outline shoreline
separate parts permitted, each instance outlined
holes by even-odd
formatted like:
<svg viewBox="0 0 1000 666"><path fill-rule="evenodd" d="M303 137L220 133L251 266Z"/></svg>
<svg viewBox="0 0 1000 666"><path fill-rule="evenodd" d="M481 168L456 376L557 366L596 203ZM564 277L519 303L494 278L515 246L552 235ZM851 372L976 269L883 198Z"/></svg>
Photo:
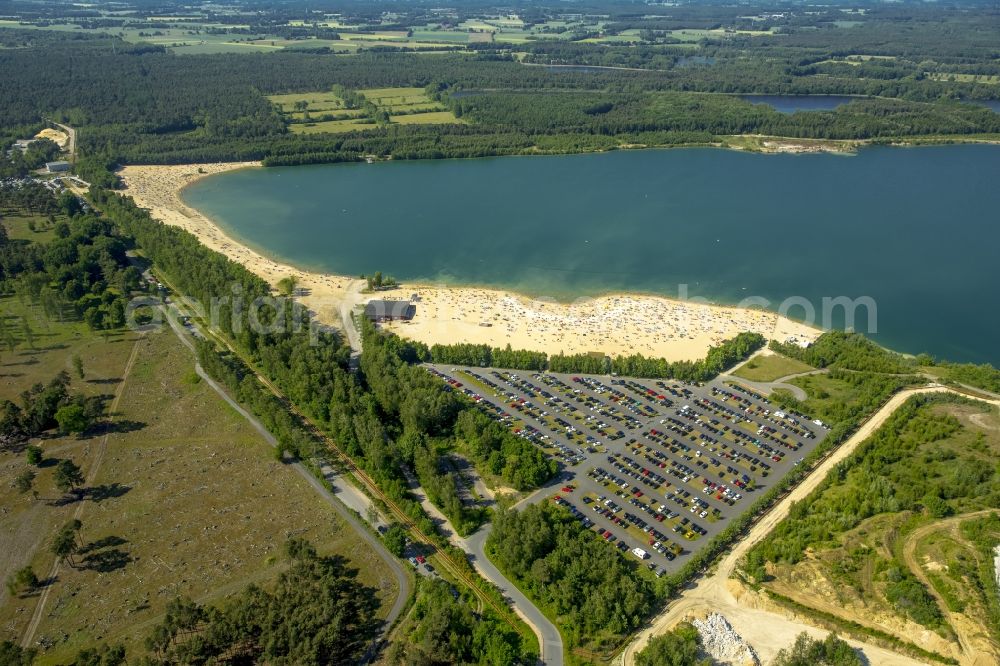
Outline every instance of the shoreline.
<svg viewBox="0 0 1000 666"><path fill-rule="evenodd" d="M187 230L208 247L247 267L272 285L285 276L295 276L299 283L296 298L313 311L322 324L342 326L344 314L372 299L400 300L415 296L416 314L412 321L391 323L384 327L400 335L430 345L462 342L543 351L549 354L598 352L613 356L640 354L674 361L703 359L709 347L745 331L757 331L769 339L813 341L822 331L770 311L673 299L663 296L628 293L615 293L576 299L568 303L533 297L498 288L405 283L396 290L363 295L364 281L357 278L305 270L267 256L232 238L204 214L184 204L182 190L200 179L238 169L261 167L259 162L124 167L119 173L128 187L120 193L133 198L137 206L148 209L155 219Z"/></svg>

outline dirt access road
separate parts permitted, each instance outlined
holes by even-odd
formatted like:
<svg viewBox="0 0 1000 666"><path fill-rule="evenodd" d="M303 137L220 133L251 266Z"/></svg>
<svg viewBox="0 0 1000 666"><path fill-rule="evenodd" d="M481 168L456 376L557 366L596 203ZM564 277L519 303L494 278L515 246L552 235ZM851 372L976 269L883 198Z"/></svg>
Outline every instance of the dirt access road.
<svg viewBox="0 0 1000 666"><path fill-rule="evenodd" d="M664 633L688 616L716 611L724 615L749 644L755 648L763 664L771 660L778 650L793 643L797 635L804 631L816 637L824 637L827 632L771 611L753 607L753 595L738 582L730 579L737 564L751 548L765 537L788 515L792 505L808 496L838 463L850 456L858 446L882 425L906 400L915 395L931 393L956 392L939 384L899 392L858 429L854 435L816 468L809 476L764 516L719 564L714 572L696 583L676 600L626 647L618 662L623 666L635 664L635 654L644 647L651 637ZM871 663L883 666L919 666L922 662L869 644L847 640L854 646L862 649ZM1000 406L1000 401L983 401Z"/></svg>
<svg viewBox="0 0 1000 666"><path fill-rule="evenodd" d="M949 610L948 605L931 583L924 568L919 563L916 556L916 547L925 538L934 532L948 531L953 538L963 543L968 543L959 533L958 526L963 521L988 515L996 512L990 509L953 517L920 527L908 536L903 546L902 553L905 564L936 599L940 607L945 613L957 636L961 652L959 659L961 664L969 666L992 666L1000 661L1000 653L997 646L984 631L982 627L971 621L966 613L956 613Z"/></svg>

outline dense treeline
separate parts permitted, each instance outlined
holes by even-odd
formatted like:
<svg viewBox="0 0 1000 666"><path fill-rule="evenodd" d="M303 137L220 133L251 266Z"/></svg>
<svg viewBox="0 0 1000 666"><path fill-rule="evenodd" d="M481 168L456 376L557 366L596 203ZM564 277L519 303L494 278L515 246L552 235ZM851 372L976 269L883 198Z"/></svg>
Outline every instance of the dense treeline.
<svg viewBox="0 0 1000 666"><path fill-rule="evenodd" d="M702 641L699 633L695 627L688 622L682 622L672 630L652 637L644 648L635 655L636 666L712 666L714 662L711 658L704 656L702 649Z"/></svg>
<svg viewBox="0 0 1000 666"><path fill-rule="evenodd" d="M14 292L22 301L40 305L46 316L61 319L66 317L81 318L94 330L119 328L125 324L125 312L128 295L141 285L140 272L128 262L125 243L114 233L111 224L91 214L81 214L80 204L72 194L65 194L57 199L42 186L35 184L0 188L0 205L24 206L39 212L60 211L71 217L69 221L56 224L54 228L56 238L46 243L10 240L4 230L0 235L0 288L7 293ZM4 321L0 335L4 335L8 325Z"/></svg>
<svg viewBox="0 0 1000 666"><path fill-rule="evenodd" d="M0 401L0 446L7 446L23 442L46 431L60 426L60 420L66 421L66 415L79 415L80 428L73 429L81 433L103 414L103 401L99 396L86 397L70 392L70 375L63 370L45 385L38 383L20 394L20 405L8 400Z"/></svg>
<svg viewBox="0 0 1000 666"><path fill-rule="evenodd" d="M839 464L806 500L795 505L786 519L748 554L747 569L755 578L764 579L764 562L796 563L804 559L806 549L822 547L867 519L880 514L906 512L924 512L935 518L990 507L1000 507L1000 473L992 463L992 452L985 447L967 446L960 438L963 428L954 417L937 409L941 405L977 405L973 401L955 396L914 396L902 406L846 460ZM944 622L940 610L926 589L900 564L893 564L883 571L886 599L901 613L926 626L935 627Z"/></svg>
<svg viewBox="0 0 1000 666"><path fill-rule="evenodd" d="M825 640L812 639L807 633L803 632L797 636L794 644L789 648L782 649L776 656L772 666L862 666L866 663L855 649L835 634L829 634Z"/></svg>
<svg viewBox="0 0 1000 666"><path fill-rule="evenodd" d="M812 344L804 348L795 344L772 341L769 346L773 350L788 357L796 359L816 368L835 368L858 371L897 374L902 374L912 372L914 365L900 354L882 348L861 334L833 330L824 333Z"/></svg>
<svg viewBox="0 0 1000 666"><path fill-rule="evenodd" d="M747 132L821 138L893 138L905 136L996 132L999 115L982 108L941 102L950 99L997 98L1000 90L987 84L930 79L990 70L985 41L992 19L968 20L969 39L936 39L907 61L871 60L845 65L834 60L859 45L847 30L797 31L777 37L728 36L704 41L695 60L673 45L625 47L542 40L526 45L528 60L663 68L659 71L613 69L580 71L521 65L505 45L479 45L470 53L445 54L432 58L400 53L364 53L349 57L289 50L266 54L173 55L160 46L130 44L107 37L80 40L75 33L34 32L20 48L0 49L0 67L5 73L5 94L0 101L0 145L48 117L77 127L84 168L104 187L112 183L93 166L103 163L164 163L258 159L277 164L345 161L372 153L401 159L501 155L541 151L568 152L610 148L621 144L662 145L711 142L713 135ZM489 90L497 93L451 99L450 103L469 124L426 127L396 124L346 135L292 134L266 94L332 89L336 85L345 90L399 86L427 87L433 91ZM852 94L874 97L831 111L785 115L723 95L694 97L690 93ZM877 43L912 40L905 30L889 30ZM933 22L919 21L922 34L934 34ZM936 52L946 53L935 62L926 56ZM563 90L574 94L539 94Z"/></svg>
<svg viewBox="0 0 1000 666"><path fill-rule="evenodd" d="M447 345L435 344L429 350L429 359L436 363L541 371L546 370L565 373L608 374L647 378L669 378L687 381L709 381L765 345L766 339L758 333L744 332L709 349L706 358L696 361L671 361L661 358L649 358L640 354L613 358L598 354L558 354L548 357L545 353L511 349L509 345L504 349L479 344L459 343Z"/></svg>
<svg viewBox="0 0 1000 666"><path fill-rule="evenodd" d="M468 408L459 413L455 426L455 433L461 442L461 448L477 463L477 467L503 479L516 489L525 490L539 487L558 471L555 462L547 458L542 451L530 443L511 434L508 428L495 421L476 409Z"/></svg>
<svg viewBox="0 0 1000 666"><path fill-rule="evenodd" d="M626 561L615 548L585 528L566 512L550 504L531 505L522 511L504 510L496 515L487 543L491 559L527 593L558 619L561 631L571 645L611 643L635 630L652 610L659 596L649 581L638 575L634 564Z"/></svg>
<svg viewBox="0 0 1000 666"><path fill-rule="evenodd" d="M516 92L507 91L463 97L451 101L456 114L477 124L512 128L530 135L560 133L626 137L643 132L666 131L715 135L760 134L819 139L867 139L942 134L1000 133L1000 115L985 107L954 102L935 103L873 98L861 98L829 111L802 111L791 114L781 113L766 104L754 104L732 95L673 92L640 93Z"/></svg>
<svg viewBox="0 0 1000 666"><path fill-rule="evenodd" d="M470 600L459 596L450 585L440 580L418 577L415 603L411 616L404 628L406 639L394 642L387 656L389 662L397 664L474 664L485 666L513 666L535 664L537 657L528 648L520 636L488 609L480 613L474 612L469 604Z"/></svg>
<svg viewBox="0 0 1000 666"><path fill-rule="evenodd" d="M139 662L147 666L171 666L175 664L210 663L293 663L326 664L359 662L370 643L377 635L380 624L374 615L378 605L376 591L359 583L353 570L339 557L318 555L311 544L301 539L293 539L285 544L285 552L290 561L288 569L281 574L271 590L252 585L217 606L204 606L187 599L175 599L168 604L165 619L151 631L145 645L151 654Z"/></svg>
<svg viewBox="0 0 1000 666"><path fill-rule="evenodd" d="M504 348L493 347L484 344L464 343L435 344L430 347L430 360L435 363L461 365L479 367L495 367L541 371L547 368L547 355L542 352L534 352L526 350L513 350L509 344Z"/></svg>

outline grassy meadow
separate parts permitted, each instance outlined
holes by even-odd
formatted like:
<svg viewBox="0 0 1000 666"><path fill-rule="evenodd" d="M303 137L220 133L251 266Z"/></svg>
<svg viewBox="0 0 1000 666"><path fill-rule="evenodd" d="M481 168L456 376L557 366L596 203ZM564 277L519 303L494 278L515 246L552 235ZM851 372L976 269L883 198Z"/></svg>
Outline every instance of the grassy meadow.
<svg viewBox="0 0 1000 666"><path fill-rule="evenodd" d="M311 540L321 554L341 554L358 572L358 582L378 589L384 616L398 593L395 579L379 558L295 470L276 460L272 448L194 372L194 358L169 329L142 335L132 332L93 333L81 321L47 318L40 307L7 295L0 299L0 313L11 336L0 351L0 400L19 401L20 393L36 383L48 383L60 370L71 374L70 393L103 397L106 419L79 436L49 431L28 443L42 447L43 460L36 468L28 464L24 445L0 448L0 570L3 579L28 564L43 582L42 590L18 595L0 588L0 640L20 641L44 592L48 597L32 643L43 648L37 664L68 663L79 649L101 642L124 643L132 660L143 653L142 642L172 597L186 596L202 602L220 599L252 583L267 584L283 569L282 544L292 536ZM56 531L75 516L83 522L79 536L82 552L60 566L54 580L46 580L56 559L49 549ZM57 462L71 459L88 479L79 498L59 492L53 480ZM20 494L13 480L29 468L36 474L32 491ZM30 215L5 219L15 237ZM77 375L73 357L82 360L83 378Z"/></svg>
<svg viewBox="0 0 1000 666"><path fill-rule="evenodd" d="M752 381L765 382L771 382L789 375L811 371L816 369L802 362L776 353L759 355L749 360L732 373L735 376Z"/></svg>

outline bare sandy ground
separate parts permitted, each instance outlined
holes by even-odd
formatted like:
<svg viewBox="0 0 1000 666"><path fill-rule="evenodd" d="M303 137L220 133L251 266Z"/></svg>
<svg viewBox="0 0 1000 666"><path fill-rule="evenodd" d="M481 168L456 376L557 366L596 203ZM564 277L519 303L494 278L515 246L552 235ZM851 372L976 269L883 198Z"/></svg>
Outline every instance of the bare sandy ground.
<svg viewBox="0 0 1000 666"><path fill-rule="evenodd" d="M39 139L49 139L53 141L62 148L66 148L69 141L69 135L62 131L49 128L45 128L36 134L34 138Z"/></svg>
<svg viewBox="0 0 1000 666"><path fill-rule="evenodd" d="M613 355L641 354L673 360L696 360L704 357L709 347L744 331L756 331L769 338L814 340L820 332L767 311L714 306L653 296L617 294L579 300L568 304L528 298L511 292L477 288L419 287L404 288L405 296L416 293L420 299L414 321L394 323L390 328L402 335L428 344L459 341L544 351L551 354L597 352Z"/></svg>
<svg viewBox="0 0 1000 666"><path fill-rule="evenodd" d="M508 291L477 288L406 284L402 289L380 295L384 298L419 298L413 321L390 326L399 334L428 344L462 342L481 343L555 353L599 352L612 355L642 354L676 360L694 360L704 357L709 347L746 330L759 332L769 338L813 340L820 331L770 312L697 303L643 295L611 295L569 303L530 299ZM349 277L305 271L274 261L230 238L204 215L182 203L180 190L200 178L234 169L256 167L257 162L169 166L128 166L119 173L127 184L126 195L133 197L139 206L149 209L155 218L188 230L209 246L248 268L272 284L289 275L296 276L302 289L300 298L324 323L339 324L343 313L373 297L361 294L359 281Z"/></svg>

